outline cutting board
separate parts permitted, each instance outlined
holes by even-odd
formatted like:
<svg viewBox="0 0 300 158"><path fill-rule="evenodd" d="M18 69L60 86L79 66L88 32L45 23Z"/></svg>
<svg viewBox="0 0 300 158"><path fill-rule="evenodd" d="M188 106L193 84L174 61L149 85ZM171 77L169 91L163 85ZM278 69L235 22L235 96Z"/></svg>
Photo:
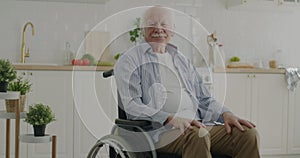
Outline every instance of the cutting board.
<svg viewBox="0 0 300 158"><path fill-rule="evenodd" d="M248 63L233 62L232 62L228 64L227 67L228 68L256 68L254 66Z"/></svg>

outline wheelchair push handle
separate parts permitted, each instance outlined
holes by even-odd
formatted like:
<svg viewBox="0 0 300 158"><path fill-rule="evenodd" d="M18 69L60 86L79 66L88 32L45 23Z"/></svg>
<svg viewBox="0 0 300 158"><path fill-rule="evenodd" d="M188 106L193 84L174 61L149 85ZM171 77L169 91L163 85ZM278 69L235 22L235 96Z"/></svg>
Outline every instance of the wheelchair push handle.
<svg viewBox="0 0 300 158"><path fill-rule="evenodd" d="M112 69L104 72L103 73L103 77L106 78L110 77L114 75L114 70Z"/></svg>

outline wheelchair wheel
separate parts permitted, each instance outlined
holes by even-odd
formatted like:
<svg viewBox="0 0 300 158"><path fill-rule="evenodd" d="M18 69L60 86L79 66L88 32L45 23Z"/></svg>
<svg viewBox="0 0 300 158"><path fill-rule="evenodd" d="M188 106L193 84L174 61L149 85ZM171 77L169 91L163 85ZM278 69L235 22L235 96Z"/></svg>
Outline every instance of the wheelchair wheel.
<svg viewBox="0 0 300 158"><path fill-rule="evenodd" d="M129 152L127 151L131 151L131 147L128 145L124 139L118 136L112 135L108 135L103 137L99 140L97 142L90 151L87 157L88 158L136 158L136 156L133 152Z"/></svg>

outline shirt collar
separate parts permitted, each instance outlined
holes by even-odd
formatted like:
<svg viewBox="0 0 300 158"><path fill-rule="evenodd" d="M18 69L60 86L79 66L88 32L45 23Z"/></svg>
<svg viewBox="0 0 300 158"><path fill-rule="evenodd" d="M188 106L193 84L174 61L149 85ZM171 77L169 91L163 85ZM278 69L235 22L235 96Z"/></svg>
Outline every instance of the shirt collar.
<svg viewBox="0 0 300 158"><path fill-rule="evenodd" d="M139 45L142 51L142 52L147 53L153 53L153 51L150 44L144 40L139 44ZM177 54L177 47L175 45L168 43L166 49L166 51L172 54L173 56L176 52Z"/></svg>

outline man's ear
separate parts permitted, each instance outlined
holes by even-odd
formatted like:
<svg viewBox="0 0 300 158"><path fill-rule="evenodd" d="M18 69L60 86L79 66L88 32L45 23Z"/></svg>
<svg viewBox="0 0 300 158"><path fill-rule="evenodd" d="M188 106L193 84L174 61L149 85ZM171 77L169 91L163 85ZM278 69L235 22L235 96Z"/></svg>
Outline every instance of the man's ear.
<svg viewBox="0 0 300 158"><path fill-rule="evenodd" d="M172 38L175 34L175 24L173 28L169 30L171 32L171 36Z"/></svg>
<svg viewBox="0 0 300 158"><path fill-rule="evenodd" d="M171 37L173 37L175 33L172 31L171 32Z"/></svg>
<svg viewBox="0 0 300 158"><path fill-rule="evenodd" d="M175 24L173 24L173 25L170 31L171 31L171 36L173 37L175 33L175 27L176 29Z"/></svg>

